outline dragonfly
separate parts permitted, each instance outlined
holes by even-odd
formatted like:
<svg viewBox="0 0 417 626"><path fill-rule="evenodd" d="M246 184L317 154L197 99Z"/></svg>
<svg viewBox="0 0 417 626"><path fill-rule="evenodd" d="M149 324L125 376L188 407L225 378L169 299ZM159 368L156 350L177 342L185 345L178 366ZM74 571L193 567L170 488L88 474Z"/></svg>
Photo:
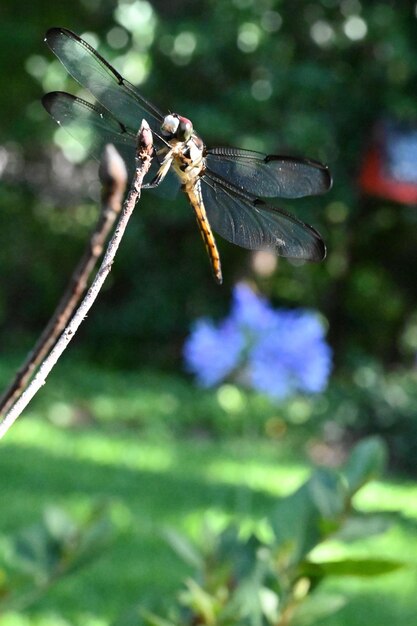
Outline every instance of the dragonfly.
<svg viewBox="0 0 417 626"><path fill-rule="evenodd" d="M65 92L57 91L45 94L42 99L43 105L56 122L83 144L87 141L90 154L100 161L104 145L112 142L121 153L131 173L134 169L138 127L144 117L153 131L155 151L151 172L152 180L143 187L154 188L160 186L168 190L182 188L194 211L198 226L209 257L216 282L221 284L223 279L220 258L213 231L229 242L250 250L270 250L283 257L321 262L326 256L326 247L318 231L283 209L266 203L265 198L292 199L321 194L331 189L332 179L328 167L313 159L263 154L255 151L228 147L208 148L196 132L190 120L176 113L163 114L91 46L76 34L65 28L55 27L48 30L44 41L74 79L94 97L94 104Z"/></svg>

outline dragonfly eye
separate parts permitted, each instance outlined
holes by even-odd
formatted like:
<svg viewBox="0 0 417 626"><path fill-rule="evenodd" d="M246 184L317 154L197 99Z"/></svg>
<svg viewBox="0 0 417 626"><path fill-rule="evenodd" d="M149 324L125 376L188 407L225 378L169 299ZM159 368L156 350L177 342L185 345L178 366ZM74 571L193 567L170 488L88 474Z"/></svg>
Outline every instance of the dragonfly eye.
<svg viewBox="0 0 417 626"><path fill-rule="evenodd" d="M177 132L177 138L183 141L188 141L192 135L193 131L193 126L190 120L186 118L179 116L179 124Z"/></svg>
<svg viewBox="0 0 417 626"><path fill-rule="evenodd" d="M161 131L164 136L169 136L174 135L177 131L180 123L178 117L173 115L167 115L164 119L161 127Z"/></svg>

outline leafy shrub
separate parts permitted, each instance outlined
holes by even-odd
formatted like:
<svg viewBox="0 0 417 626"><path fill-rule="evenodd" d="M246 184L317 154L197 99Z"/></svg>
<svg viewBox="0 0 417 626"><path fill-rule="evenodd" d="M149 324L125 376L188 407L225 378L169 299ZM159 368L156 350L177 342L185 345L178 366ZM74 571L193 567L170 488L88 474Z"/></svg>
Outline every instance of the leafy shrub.
<svg viewBox="0 0 417 626"><path fill-rule="evenodd" d="M0 616L3 612L25 608L30 605L43 595L61 578L77 570L99 556L103 549L108 546L112 536L112 528L106 511L101 508L92 509L86 519L80 523L73 521L61 508L49 507L45 512L41 521L4 538L0 545Z"/></svg>
<svg viewBox="0 0 417 626"><path fill-rule="evenodd" d="M320 588L323 581L336 576L373 577L393 571L402 566L401 562L374 558L330 560L315 557L313 551L330 537L349 538L365 537L387 531L394 516L382 514L360 514L353 505L353 496L370 480L376 477L384 466L386 451L379 439L368 439L356 447L342 471L318 470L296 492L280 500L272 507L263 533L245 534L237 527L231 524L218 533L206 528L200 550L182 536L170 531L167 536L172 546L195 571L194 577L188 579L178 597L178 603L164 620L144 610L143 615L145 622L154 626L176 626L187 624L234 625L308 626L340 609L346 602L345 595L324 593Z"/></svg>

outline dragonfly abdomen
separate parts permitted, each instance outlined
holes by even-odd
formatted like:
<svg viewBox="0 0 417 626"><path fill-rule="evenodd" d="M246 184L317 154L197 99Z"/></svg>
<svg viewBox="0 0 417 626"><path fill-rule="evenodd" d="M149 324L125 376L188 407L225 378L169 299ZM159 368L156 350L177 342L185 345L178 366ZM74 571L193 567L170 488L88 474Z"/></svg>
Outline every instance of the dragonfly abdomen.
<svg viewBox="0 0 417 626"><path fill-rule="evenodd" d="M183 183L183 190L187 196L194 210L198 226L202 237L211 263L212 269L215 279L218 284L222 284L223 280L221 266L220 257L212 230L208 220L201 192L201 183L199 179L196 181Z"/></svg>

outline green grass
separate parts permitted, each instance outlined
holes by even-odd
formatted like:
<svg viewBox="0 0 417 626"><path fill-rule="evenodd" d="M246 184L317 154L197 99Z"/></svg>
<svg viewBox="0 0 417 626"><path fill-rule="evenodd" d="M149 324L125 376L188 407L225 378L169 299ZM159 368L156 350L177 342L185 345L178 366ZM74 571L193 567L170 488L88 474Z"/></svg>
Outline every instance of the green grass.
<svg viewBox="0 0 417 626"><path fill-rule="evenodd" d="M80 519L92 505L107 501L117 531L115 540L99 558L76 573L61 580L39 601L21 615L9 614L0 619L0 626L62 626L57 617L62 615L62 625L102 626L119 616L127 615L140 604L157 607L170 602L185 576L191 573L172 552L161 536L163 528L168 524L198 539L203 518L208 516L215 524L232 517L248 524L260 521L276 498L289 493L306 479L311 468L300 451L297 455L290 437L279 442L246 437L221 440L210 437L205 432L184 437L169 436L166 426L158 430L160 416L156 415L153 428L145 429L133 421L118 428L117 415L120 410L120 389L127 384L125 377L108 376L94 372L94 383L113 418L97 421L91 417L91 403L97 399L96 391L85 401L89 417L68 428L57 424L60 405L70 412L79 410L82 391L60 381L52 392L34 403L30 416L19 419L2 444L0 450L0 533L6 534L38 521L47 505L60 505ZM327 587L344 591L350 597L347 606L331 619L321 621L320 626L390 626L397 624L417 625L417 533L405 524L397 524L387 534L346 546L333 542L325 548L333 555L343 554L406 559L410 568L373 580L361 581L346 579L328 581ZM385 480L370 484L358 497L357 504L364 510L400 510L412 519L417 518L417 485L411 481ZM152 420L152 404L159 397L156 377L146 399L137 398L149 424ZM195 393L189 405L181 395L178 401L186 413L199 410ZM161 377L159 395L167 394L167 378ZM76 394L78 409L74 409L69 398ZM134 395L131 386L126 393Z"/></svg>

